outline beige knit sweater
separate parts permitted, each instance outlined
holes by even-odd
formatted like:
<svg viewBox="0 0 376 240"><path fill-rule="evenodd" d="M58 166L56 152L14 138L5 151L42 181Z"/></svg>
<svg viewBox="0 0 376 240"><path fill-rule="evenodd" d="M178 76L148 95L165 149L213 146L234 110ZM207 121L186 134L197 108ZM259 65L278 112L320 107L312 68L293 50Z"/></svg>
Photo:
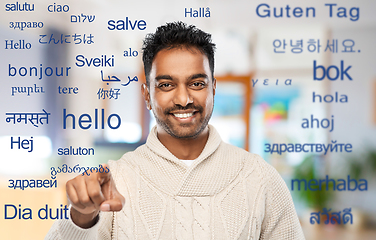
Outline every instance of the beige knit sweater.
<svg viewBox="0 0 376 240"><path fill-rule="evenodd" d="M74 240L85 239L89 240L102 239L136 239L140 240L153 239L190 239L203 240L210 239L214 240L229 239L254 239L299 240L304 238L292 200L291 196L286 185L275 169L268 164L259 156L230 145L223 142L214 127L209 126L209 138L203 151L193 164L189 167L170 153L158 139L155 127L150 134L145 145L141 146L134 151L126 153L119 161L109 161L110 168L118 190L126 199L125 205L120 212L101 213L99 222L90 229L82 229L78 227L70 220L59 220L55 222L45 239L61 240L65 239Z"/></svg>

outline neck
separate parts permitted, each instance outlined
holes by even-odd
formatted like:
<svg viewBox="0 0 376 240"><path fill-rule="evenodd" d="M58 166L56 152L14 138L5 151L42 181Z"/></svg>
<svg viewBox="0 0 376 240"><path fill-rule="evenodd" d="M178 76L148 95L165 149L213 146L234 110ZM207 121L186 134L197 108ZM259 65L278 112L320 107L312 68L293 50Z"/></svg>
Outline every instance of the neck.
<svg viewBox="0 0 376 240"><path fill-rule="evenodd" d="M204 148L208 139L209 135L209 129L207 126L198 136L194 138L190 138L186 139L176 138L170 135L164 131L158 131L157 127L157 136L159 140L173 155L179 159L188 160L194 160L200 155Z"/></svg>

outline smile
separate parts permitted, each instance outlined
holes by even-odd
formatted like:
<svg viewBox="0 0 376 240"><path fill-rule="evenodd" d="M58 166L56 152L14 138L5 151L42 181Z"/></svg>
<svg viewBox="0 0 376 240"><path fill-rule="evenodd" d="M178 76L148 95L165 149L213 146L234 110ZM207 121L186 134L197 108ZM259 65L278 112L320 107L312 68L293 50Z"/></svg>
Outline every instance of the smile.
<svg viewBox="0 0 376 240"><path fill-rule="evenodd" d="M194 113L174 113L173 115L178 118L188 118L194 115L192 114Z"/></svg>

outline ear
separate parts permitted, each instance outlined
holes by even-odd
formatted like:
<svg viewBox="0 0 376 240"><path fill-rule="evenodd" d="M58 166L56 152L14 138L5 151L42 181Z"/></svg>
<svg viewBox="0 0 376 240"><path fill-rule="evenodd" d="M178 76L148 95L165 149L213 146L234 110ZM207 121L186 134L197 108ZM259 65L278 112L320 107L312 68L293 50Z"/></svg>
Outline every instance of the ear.
<svg viewBox="0 0 376 240"><path fill-rule="evenodd" d="M214 77L213 82L213 96L215 96L216 86L216 80Z"/></svg>
<svg viewBox="0 0 376 240"><path fill-rule="evenodd" d="M141 92L143 96L144 100L146 104L147 109L149 110L153 109L151 108L150 99L150 94L147 86L145 83L141 85Z"/></svg>

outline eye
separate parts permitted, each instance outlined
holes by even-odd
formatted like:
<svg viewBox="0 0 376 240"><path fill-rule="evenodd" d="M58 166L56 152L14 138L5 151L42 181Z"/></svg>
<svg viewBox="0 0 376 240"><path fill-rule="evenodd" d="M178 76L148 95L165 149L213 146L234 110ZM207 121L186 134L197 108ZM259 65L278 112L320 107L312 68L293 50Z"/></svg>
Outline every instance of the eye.
<svg viewBox="0 0 376 240"><path fill-rule="evenodd" d="M161 82L158 86L159 89L167 91L167 90L171 90L173 87L174 86L170 83L166 82L162 83Z"/></svg>
<svg viewBox="0 0 376 240"><path fill-rule="evenodd" d="M172 85L168 83L162 83L164 84L160 84L159 87L162 88L170 87Z"/></svg>
<svg viewBox="0 0 376 240"><path fill-rule="evenodd" d="M195 89L201 89L205 87L207 85L203 82L194 82L190 85Z"/></svg>

